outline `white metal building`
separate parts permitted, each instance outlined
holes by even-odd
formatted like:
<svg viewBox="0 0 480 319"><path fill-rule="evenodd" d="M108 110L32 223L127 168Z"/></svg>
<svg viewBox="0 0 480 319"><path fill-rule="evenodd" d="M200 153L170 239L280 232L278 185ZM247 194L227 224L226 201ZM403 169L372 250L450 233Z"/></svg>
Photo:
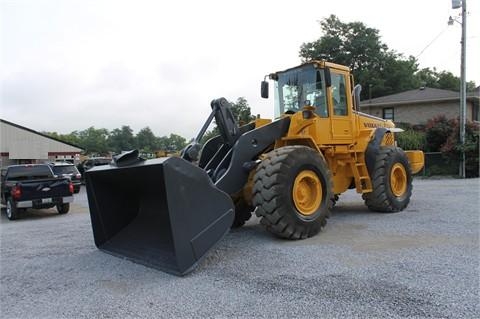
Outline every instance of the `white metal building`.
<svg viewBox="0 0 480 319"><path fill-rule="evenodd" d="M58 160L78 161L82 148L56 139L28 128L0 119L0 167L14 164L51 162Z"/></svg>

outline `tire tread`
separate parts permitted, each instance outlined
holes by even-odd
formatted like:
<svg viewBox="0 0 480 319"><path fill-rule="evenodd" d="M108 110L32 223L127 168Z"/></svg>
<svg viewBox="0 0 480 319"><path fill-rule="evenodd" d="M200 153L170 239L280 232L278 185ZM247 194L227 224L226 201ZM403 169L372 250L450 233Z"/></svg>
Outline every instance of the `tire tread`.
<svg viewBox="0 0 480 319"><path fill-rule="evenodd" d="M296 221L287 211L287 207L284 196L289 187L288 174L296 165L299 159L308 160L313 156L318 156L318 169L324 173L328 190L326 196L330 196L332 191L332 181L330 172L323 158L315 151L310 148L303 146L285 146L267 153L266 158L258 165L256 173L254 177L253 198L253 205L257 207L255 212L257 216L261 218L260 222L270 232L281 238L294 239L302 239L313 236L319 232L321 228L326 225L326 219L330 215L331 201L326 201L326 212L322 212L315 222L307 223L301 223Z"/></svg>

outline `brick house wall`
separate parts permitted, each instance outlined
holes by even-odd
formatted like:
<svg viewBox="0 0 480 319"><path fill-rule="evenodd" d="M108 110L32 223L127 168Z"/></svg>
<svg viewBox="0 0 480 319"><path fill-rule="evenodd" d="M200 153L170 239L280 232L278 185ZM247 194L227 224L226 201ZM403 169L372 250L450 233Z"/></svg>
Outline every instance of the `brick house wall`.
<svg viewBox="0 0 480 319"><path fill-rule="evenodd" d="M447 101L445 102L436 102L412 104L397 104L377 106L369 106L368 102L362 105L362 111L381 118L383 117L384 109L393 108L394 122L400 122L409 123L413 125L418 124L425 124L430 119L439 115L444 115L448 118L455 118L459 117L459 106L458 101ZM473 120L472 107L472 103L467 103L467 120Z"/></svg>
<svg viewBox="0 0 480 319"><path fill-rule="evenodd" d="M444 115L450 119L458 118L460 113L460 99L459 92L434 88L423 87L406 91L390 95L362 101L360 103L360 111L382 118L391 119L395 122L409 123L413 125L424 124L430 119L440 115ZM474 91L467 93L466 108L466 118L470 121L479 121L480 87Z"/></svg>

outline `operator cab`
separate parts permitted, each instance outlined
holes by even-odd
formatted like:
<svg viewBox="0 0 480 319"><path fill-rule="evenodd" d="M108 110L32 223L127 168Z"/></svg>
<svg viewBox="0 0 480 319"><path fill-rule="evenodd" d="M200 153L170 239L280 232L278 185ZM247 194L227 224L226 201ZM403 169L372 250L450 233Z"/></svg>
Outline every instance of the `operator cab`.
<svg viewBox="0 0 480 319"><path fill-rule="evenodd" d="M347 143L352 142L354 126L353 128L354 121L352 104L351 84L353 80L350 75L349 68L332 63L321 61L312 61L296 67L268 75L269 79L274 80L274 112L275 118L279 118L284 114L293 114L304 110L305 107L309 107L318 117L318 124L323 126L328 125L332 128L329 130L331 140L340 143ZM262 82L261 93L263 98L268 98L268 83L266 79Z"/></svg>
<svg viewBox="0 0 480 319"><path fill-rule="evenodd" d="M323 117L328 117L328 111L326 95L325 74L324 69L316 69L312 64L308 64L299 67L274 74L275 86L274 105L275 117L279 117L283 113L295 113L302 110L304 106L314 106L318 116Z"/></svg>
<svg viewBox="0 0 480 319"><path fill-rule="evenodd" d="M328 66L321 67L317 62L312 62L290 69L274 73L269 75L270 79L274 80L274 109L276 118L284 114L292 114L302 110L306 106L311 106L315 107L315 113L322 118L328 118L331 111L336 116L344 116L348 115L346 83L348 77L335 72L331 73ZM262 81L262 97L268 98L268 82ZM329 111L328 104L328 88L331 88L331 95L333 108Z"/></svg>

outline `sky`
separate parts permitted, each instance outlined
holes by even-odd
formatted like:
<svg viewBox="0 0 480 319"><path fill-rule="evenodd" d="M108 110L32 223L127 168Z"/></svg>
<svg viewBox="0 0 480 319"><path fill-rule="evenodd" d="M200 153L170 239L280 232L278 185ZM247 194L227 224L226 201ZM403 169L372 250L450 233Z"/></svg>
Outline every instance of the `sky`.
<svg viewBox="0 0 480 319"><path fill-rule="evenodd" d="M112 130L128 124L135 133L148 125L157 137L175 133L189 139L195 136L210 113L210 101L221 96L233 102L239 97L246 97L253 114L268 118L273 117L273 97L267 100L260 98L260 83L266 74L300 65L299 50L302 43L315 41L323 35L318 22L334 13L343 22L359 21L380 31L381 39L391 49L404 55L417 57L420 68L430 67L460 75L460 52L461 24L447 25L449 15L460 20L461 9L451 9L451 0L356 1L264 0L221 1L205 0L148 1L144 0L107 1L97 0L0 0L0 118L36 130L66 134L92 127ZM467 0L467 80L480 84L480 0Z"/></svg>

